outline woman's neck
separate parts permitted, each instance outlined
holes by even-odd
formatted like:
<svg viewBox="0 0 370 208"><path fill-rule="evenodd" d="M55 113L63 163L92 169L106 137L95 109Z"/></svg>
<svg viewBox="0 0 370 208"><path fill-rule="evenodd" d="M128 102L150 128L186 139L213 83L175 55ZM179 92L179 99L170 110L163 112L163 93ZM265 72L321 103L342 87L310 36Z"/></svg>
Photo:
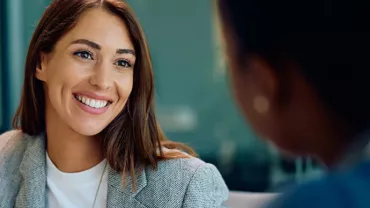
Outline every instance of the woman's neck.
<svg viewBox="0 0 370 208"><path fill-rule="evenodd" d="M90 169L99 163L104 159L101 140L97 137L89 136L85 136L78 133L72 129L62 121L59 117L55 116L49 111L46 117L46 135L47 151L49 156L51 160L60 171L70 173L75 172L79 172Z"/></svg>

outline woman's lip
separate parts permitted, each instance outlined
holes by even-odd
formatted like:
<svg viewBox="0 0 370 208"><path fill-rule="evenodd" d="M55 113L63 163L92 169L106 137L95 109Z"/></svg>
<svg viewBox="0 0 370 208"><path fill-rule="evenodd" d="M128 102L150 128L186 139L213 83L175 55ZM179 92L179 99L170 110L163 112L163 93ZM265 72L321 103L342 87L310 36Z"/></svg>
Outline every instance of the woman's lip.
<svg viewBox="0 0 370 208"><path fill-rule="evenodd" d="M106 104L108 105L102 108L94 108L86 105L77 100L74 96L73 99L74 99L76 103L80 108L81 109L87 113L95 115L100 115L105 113L108 109L110 105L110 103Z"/></svg>
<svg viewBox="0 0 370 208"><path fill-rule="evenodd" d="M77 95L78 95L86 97L97 100L102 100L110 102L113 102L113 99L107 96L101 95L98 94L93 92L84 91L82 92L76 92L72 94Z"/></svg>

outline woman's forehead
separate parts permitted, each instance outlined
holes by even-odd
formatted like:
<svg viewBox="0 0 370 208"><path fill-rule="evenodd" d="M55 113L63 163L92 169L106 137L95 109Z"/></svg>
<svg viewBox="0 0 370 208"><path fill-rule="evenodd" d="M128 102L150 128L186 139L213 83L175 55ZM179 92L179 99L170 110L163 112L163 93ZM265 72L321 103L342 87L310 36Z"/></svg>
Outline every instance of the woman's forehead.
<svg viewBox="0 0 370 208"><path fill-rule="evenodd" d="M103 48L114 48L114 50L119 48L132 49L134 48L131 40L130 33L125 23L121 18L106 11L102 9L92 9L85 12L77 21L76 25L60 39L61 45L68 45L72 42L78 39L85 39L93 42L99 44Z"/></svg>

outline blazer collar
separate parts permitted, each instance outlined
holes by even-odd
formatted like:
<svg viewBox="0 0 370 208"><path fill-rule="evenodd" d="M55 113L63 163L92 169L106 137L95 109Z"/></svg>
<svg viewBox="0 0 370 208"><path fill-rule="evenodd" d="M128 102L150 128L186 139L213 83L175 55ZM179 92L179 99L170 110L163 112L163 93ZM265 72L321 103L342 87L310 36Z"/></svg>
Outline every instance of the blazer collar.
<svg viewBox="0 0 370 208"><path fill-rule="evenodd" d="M47 176L46 171L46 143L44 134L36 137L31 137L26 148L23 159L20 165L20 172L24 180L19 191L16 201L16 207L30 207L45 208L46 202L46 180ZM138 174L135 181L137 190L135 193L130 175L126 176L126 187L122 186L122 175L108 166L108 185L107 206L108 208L130 207L144 208L146 207L136 200L135 196L147 185L147 181L145 169Z"/></svg>

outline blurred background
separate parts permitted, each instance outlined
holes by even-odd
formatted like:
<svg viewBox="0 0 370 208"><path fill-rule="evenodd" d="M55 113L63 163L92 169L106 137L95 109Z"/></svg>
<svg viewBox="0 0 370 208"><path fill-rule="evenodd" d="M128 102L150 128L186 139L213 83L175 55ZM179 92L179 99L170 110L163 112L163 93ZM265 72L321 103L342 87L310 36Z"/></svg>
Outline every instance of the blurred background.
<svg viewBox="0 0 370 208"><path fill-rule="evenodd" d="M312 160L308 158L299 158L295 159L287 158L280 154L270 145L259 140L243 119L236 107L228 87L227 71L219 42L219 27L212 1L189 0L185 1L163 0L127 0L137 14L146 34L151 52L155 73L157 113L161 124L169 139L186 143L195 149L202 159L217 166L230 189L238 191L271 192L281 188L321 174L320 167ZM50 0L0 0L0 129L0 133L10 129L11 120L19 101L23 79L24 65L28 44L39 19Z"/></svg>

